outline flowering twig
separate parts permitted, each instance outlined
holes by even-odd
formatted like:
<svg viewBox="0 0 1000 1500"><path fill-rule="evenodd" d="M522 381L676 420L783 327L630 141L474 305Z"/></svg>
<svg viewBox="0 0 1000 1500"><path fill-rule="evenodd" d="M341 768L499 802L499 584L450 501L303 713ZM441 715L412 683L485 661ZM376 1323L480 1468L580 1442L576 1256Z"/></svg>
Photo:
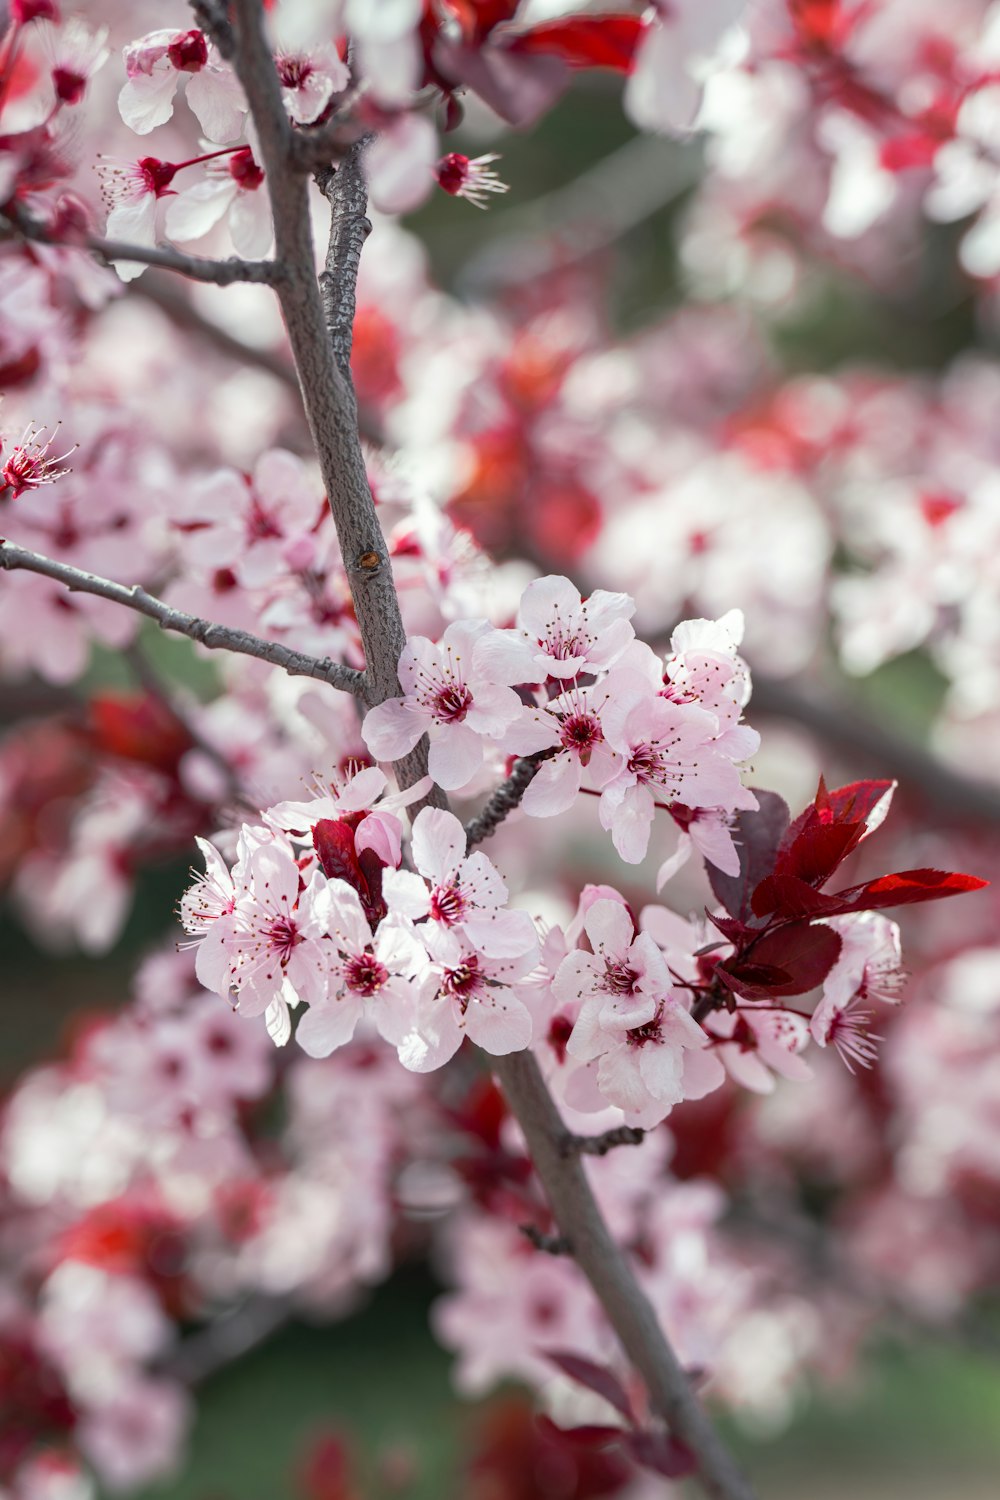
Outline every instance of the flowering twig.
<svg viewBox="0 0 1000 1500"><path fill-rule="evenodd" d="M465 825L468 849L488 838L505 819L521 802L527 789L544 760L549 756L547 751L516 760L510 774L495 790L479 813Z"/></svg>
<svg viewBox="0 0 1000 1500"><path fill-rule="evenodd" d="M640 1145L645 1138L646 1132L640 1127L621 1125L592 1136L578 1135L568 1133L563 1137L562 1147L564 1155L579 1154L601 1156L622 1145Z"/></svg>
<svg viewBox="0 0 1000 1500"><path fill-rule="evenodd" d="M149 593L140 585L126 586L57 561L6 541L0 541L0 570L25 570L48 577L64 585L72 592L85 592L124 605L155 621L162 629L184 635L212 650L224 650L257 658L284 669L289 675L319 679L338 689L360 696L366 691L362 672L326 658L319 659L244 631L191 616L173 608Z"/></svg>
<svg viewBox="0 0 1000 1500"><path fill-rule="evenodd" d="M191 256L168 247L154 247L110 240L97 236L82 236L66 242L54 238L45 226L23 214L8 209L3 217L14 232L31 241L54 246L89 251L107 264L117 261L132 261L174 272L196 281L223 286L240 283L274 284L280 275L280 267L273 261L244 260L234 257L220 260Z"/></svg>
<svg viewBox="0 0 1000 1500"><path fill-rule="evenodd" d="M653 1407L697 1457L702 1485L715 1500L753 1500L754 1494L702 1408L688 1376L660 1328L653 1307L639 1285L626 1258L608 1230L578 1156L563 1153L566 1130L532 1052L524 1051L493 1058L493 1066L508 1102L521 1125L534 1167L543 1185L560 1231L571 1243L573 1257L590 1282L625 1351L645 1381Z"/></svg>
<svg viewBox="0 0 1000 1500"><path fill-rule="evenodd" d="M277 257L285 272L277 288L352 592L367 663L365 696L371 706L401 694L397 670L405 635L384 539L367 481L356 421L356 402L348 375L339 362L345 355L337 322L328 331L314 266L305 181L289 168L291 132L263 25L262 0L233 0L234 64L253 116L272 204ZM497 1076L523 1131L556 1220L632 1362L646 1381L653 1406L697 1457L703 1486L717 1500L752 1500L753 1493L706 1416L649 1303L599 1212L578 1157L562 1154L567 1131L530 1050L493 1059ZM364 238L360 167L355 154L346 158L328 186L327 197L342 198L347 209L333 212L327 268L356 267L361 245L347 247L342 237ZM394 768L402 785L411 784L427 770L425 741ZM333 299L334 308L344 308L346 294L340 290Z"/></svg>

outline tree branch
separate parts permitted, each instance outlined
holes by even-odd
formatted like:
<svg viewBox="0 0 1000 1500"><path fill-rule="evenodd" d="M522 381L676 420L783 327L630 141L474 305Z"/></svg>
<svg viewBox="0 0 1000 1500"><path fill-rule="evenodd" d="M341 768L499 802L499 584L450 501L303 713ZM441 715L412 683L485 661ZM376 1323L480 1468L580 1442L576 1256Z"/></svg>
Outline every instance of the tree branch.
<svg viewBox="0 0 1000 1500"><path fill-rule="evenodd" d="M277 643L268 641L242 630L217 624L183 613L150 594L140 585L126 586L62 563L0 539L0 570L34 572L64 585L72 592L85 592L128 607L155 621L162 629L184 635L211 650L224 650L257 658L284 669L289 675L319 679L338 689L363 697L365 690L364 676L359 671L326 658L318 659Z"/></svg>
<svg viewBox="0 0 1000 1500"><path fill-rule="evenodd" d="M233 0L235 41L234 66L248 100L257 131L275 228L276 256L284 271L277 290L297 370L304 404L338 536L366 658L366 699L370 705L401 694L397 670L405 639L388 553L368 482L359 435L356 398L349 377L335 360L332 340L338 329L327 329L315 265L306 180L290 167L293 135L287 118L271 52L263 31L261 0ZM363 214L342 213L331 227L332 256L356 267L358 256L339 248L340 236L362 234ZM425 740L394 767L401 785L407 787L427 775ZM350 170L337 174L327 196L358 191Z"/></svg>
<svg viewBox="0 0 1000 1500"><path fill-rule="evenodd" d="M509 776L497 787L479 813L465 825L468 849L492 835L509 814L520 804L527 789L549 752L541 752L536 755L516 760Z"/></svg>
<svg viewBox="0 0 1000 1500"><path fill-rule="evenodd" d="M331 208L330 235L325 267L319 278L325 320L337 366L346 382L351 382L350 364L356 303L356 289L362 249L372 227L367 215L367 190L362 168L362 155L370 137L365 137L354 145L338 168L327 167L316 173L316 182Z"/></svg>
<svg viewBox="0 0 1000 1500"><path fill-rule="evenodd" d="M624 1145L639 1145L645 1140L646 1132L644 1128L622 1125L592 1136L569 1134L565 1135L562 1142L562 1149L564 1156L575 1154L592 1155L602 1157L617 1147Z"/></svg>
<svg viewBox="0 0 1000 1500"><path fill-rule="evenodd" d="M629 1359L644 1378L652 1404L671 1429L697 1456L703 1488L717 1500L753 1500L753 1489L740 1472L702 1408L689 1379L659 1325L655 1311L638 1284L624 1254L611 1235L596 1202L578 1156L564 1154L565 1128L532 1053L526 1050L493 1059L493 1067L510 1106L522 1127L534 1167L545 1189L559 1229L572 1246L572 1254L597 1295Z"/></svg>
<svg viewBox="0 0 1000 1500"><path fill-rule="evenodd" d="M305 183L291 168L291 136L270 51L263 32L261 0L232 0L235 46L233 61L254 118L274 216L277 257L285 273L277 288L352 592L367 663L367 701L374 705L400 693L397 666L406 639L384 539L366 477L356 420L356 400L345 368L340 316L354 290L332 289L329 299L336 313L328 332L315 268ZM752 1500L752 1494L705 1415L649 1304L598 1210L578 1157L563 1155L566 1130L530 1050L490 1060L524 1133L561 1233L572 1243L575 1258L590 1282L626 1352L647 1383L653 1405L698 1457L705 1488L717 1500ZM357 179L360 169L356 155L326 184L333 220L327 266L357 267L364 210ZM402 785L409 785L426 770L426 743L395 768ZM343 193L344 210L334 207Z"/></svg>
<svg viewBox="0 0 1000 1500"><path fill-rule="evenodd" d="M92 253L107 264L117 261L131 261L175 272L197 281L223 286L239 283L274 285L280 277L280 267L273 261L250 261L234 257L220 260L191 256L168 247L152 247L105 239L99 236L85 236L68 242L55 239L44 225L21 213L8 210L3 217L13 232L30 241L64 249L76 249Z"/></svg>

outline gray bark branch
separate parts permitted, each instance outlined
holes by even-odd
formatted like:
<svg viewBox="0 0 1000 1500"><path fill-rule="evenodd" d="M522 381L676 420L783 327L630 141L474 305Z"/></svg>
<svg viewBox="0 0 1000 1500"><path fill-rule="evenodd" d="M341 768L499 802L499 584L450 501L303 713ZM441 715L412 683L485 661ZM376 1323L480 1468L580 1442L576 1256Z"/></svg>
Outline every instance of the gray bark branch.
<svg viewBox="0 0 1000 1500"><path fill-rule="evenodd" d="M217 624L176 610L138 585L126 586L57 561L6 541L0 541L0 570L32 572L49 578L65 586L70 592L82 592L104 598L136 611L155 621L161 629L186 636L212 650L223 650L254 657L279 667L292 676L302 676L325 681L331 686L358 696L364 693L364 676L354 669L326 658L319 659L238 629Z"/></svg>

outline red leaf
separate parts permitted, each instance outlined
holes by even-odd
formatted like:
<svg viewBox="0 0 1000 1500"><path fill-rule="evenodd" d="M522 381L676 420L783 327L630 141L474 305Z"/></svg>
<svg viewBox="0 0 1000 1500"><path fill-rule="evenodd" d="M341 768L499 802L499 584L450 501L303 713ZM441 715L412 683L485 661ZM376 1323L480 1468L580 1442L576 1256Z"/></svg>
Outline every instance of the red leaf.
<svg viewBox="0 0 1000 1500"><path fill-rule="evenodd" d="M838 910L844 912L871 910L938 899L971 892L989 886L989 881L965 874L945 872L929 868L921 868L887 875L843 891L832 893L830 898L839 902Z"/></svg>
<svg viewBox="0 0 1000 1500"><path fill-rule="evenodd" d="M737 955L716 970L729 976L729 985L747 998L764 998L768 996L790 996L805 993L821 984L838 958L842 940L831 928L798 921L767 933L752 944L744 957Z"/></svg>
<svg viewBox="0 0 1000 1500"><path fill-rule="evenodd" d="M759 805L757 810L740 812L732 824L733 837L740 863L739 875L730 876L712 866L708 866L708 875L713 892L730 916L742 923L752 922L754 911L750 899L755 889L772 871L789 822L789 810L783 799L772 791L753 789Z"/></svg>
<svg viewBox="0 0 1000 1500"><path fill-rule="evenodd" d="M611 1404L628 1422L633 1423L635 1419L628 1396L613 1372L605 1367L569 1351L551 1350L542 1350L541 1353L571 1379L593 1391Z"/></svg>
<svg viewBox="0 0 1000 1500"><path fill-rule="evenodd" d="M639 17L617 14L601 16L577 16L536 26L512 38L508 44L512 51L556 55L575 68L602 67L625 73L630 69L637 45L644 28Z"/></svg>
<svg viewBox="0 0 1000 1500"><path fill-rule="evenodd" d="M100 749L110 754L167 772L175 771L180 759L193 746L191 736L181 721L163 704L153 697L143 694L106 693L94 696L89 706L90 730Z"/></svg>
<svg viewBox="0 0 1000 1500"><path fill-rule="evenodd" d="M815 824L803 830L786 852L779 855L775 868L775 875L796 877L812 886L821 886L863 838L866 830L863 822Z"/></svg>
<svg viewBox="0 0 1000 1500"><path fill-rule="evenodd" d="M789 826L779 852L785 854L798 837L808 828L823 825L846 823L863 823L865 827L864 837L876 830L886 816L895 781L869 779L848 784L830 791L821 776L814 802Z"/></svg>
<svg viewBox="0 0 1000 1500"><path fill-rule="evenodd" d="M693 1474L697 1469L697 1461L694 1454L683 1442L667 1433L647 1431L637 1431L626 1435L625 1446L637 1463L671 1479L680 1478Z"/></svg>
<svg viewBox="0 0 1000 1500"><path fill-rule="evenodd" d="M781 919L826 916L835 915L841 908L835 897L818 891L796 876L775 874L762 881L753 894L753 909L758 916L764 917L773 914Z"/></svg>

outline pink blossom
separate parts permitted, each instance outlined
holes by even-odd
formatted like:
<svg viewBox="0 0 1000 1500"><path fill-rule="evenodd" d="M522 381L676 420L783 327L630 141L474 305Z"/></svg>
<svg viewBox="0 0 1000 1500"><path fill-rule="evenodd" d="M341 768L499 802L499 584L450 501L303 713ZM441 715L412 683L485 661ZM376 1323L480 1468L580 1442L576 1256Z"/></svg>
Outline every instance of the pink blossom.
<svg viewBox="0 0 1000 1500"><path fill-rule="evenodd" d="M200 31L156 30L128 45L123 51L128 78L119 95L119 109L125 123L138 134L146 134L172 117L175 92L183 76L188 78L186 98L209 140L224 143L232 140L242 132L246 106L238 80L215 48Z"/></svg>
<svg viewBox="0 0 1000 1500"><path fill-rule="evenodd" d="M497 739L524 710L521 701L507 684L520 681L521 662L486 621L457 622L447 627L438 644L418 635L409 639L399 661L399 677L406 696L392 699L370 710L361 729L369 750L379 761L394 761L409 753L424 733L430 733L429 771L437 783L448 791L465 786L483 765L484 739Z"/></svg>
<svg viewBox="0 0 1000 1500"><path fill-rule="evenodd" d="M507 631L504 635L523 642L532 663L523 680L541 682L550 677L567 680L607 669L617 661L634 638L634 630L629 622L636 606L627 594L596 590L584 601L578 589L565 577L554 575L533 580L524 591L518 610L516 631Z"/></svg>
<svg viewBox="0 0 1000 1500"><path fill-rule="evenodd" d="M822 996L809 1022L810 1033L820 1047L834 1046L851 1072L853 1061L870 1068L878 1052L874 1043L881 1039L870 1031L873 1014L864 1002L874 1000L892 1004L898 1003L905 978L902 971L899 928L895 922L876 911L830 919L829 924L841 937L841 953L824 982Z"/></svg>
<svg viewBox="0 0 1000 1500"><path fill-rule="evenodd" d="M594 952L573 951L563 960L553 982L553 992L560 1002L571 1005L582 1001L588 1017L587 1026L592 1023L617 1030L649 1022L656 1011L659 997L671 990L671 980L664 958L651 937L644 933L636 934L631 914L623 904L609 899L597 899L586 912L582 922Z"/></svg>
<svg viewBox="0 0 1000 1500"><path fill-rule="evenodd" d="M380 922L374 938L357 894L347 883L335 879L327 885L331 903L330 929L332 941L325 992L312 1003L296 1029L296 1040L311 1057L324 1057L351 1040L362 1017L367 1013L381 1035L393 1043L399 1037L400 1017L408 1014L411 988L410 976L420 971L427 959L410 925L392 914Z"/></svg>
<svg viewBox="0 0 1000 1500"><path fill-rule="evenodd" d="M164 1379L138 1378L133 1374L116 1389L111 1399L97 1408L82 1424L79 1435L81 1449L100 1475L103 1485L113 1492L129 1492L169 1476L178 1467L183 1442L190 1415L186 1393L175 1383Z"/></svg>
<svg viewBox="0 0 1000 1500"><path fill-rule="evenodd" d="M72 470L61 467L76 449L76 444L58 456L50 452L58 434L56 430L43 442L44 429L30 424L12 447L0 467L0 499L5 499L4 489L10 490L10 498L16 500L29 491L43 485L52 484Z"/></svg>
<svg viewBox="0 0 1000 1500"><path fill-rule="evenodd" d="M640 43L625 91L625 110L639 129L663 131L673 134L689 131L695 124L702 97L703 84L713 67L725 33L741 15L746 0L656 0L655 9L647 21L644 38Z"/></svg>
<svg viewBox="0 0 1000 1500"><path fill-rule="evenodd" d="M502 740L506 751L519 755L548 751L522 798L521 809L530 816L547 817L567 811L574 803L584 782L591 790L603 787L622 766L621 756L605 742L602 717L612 699L614 689L613 676L607 683L588 688L573 685L536 708L528 708Z"/></svg>
<svg viewBox="0 0 1000 1500"><path fill-rule="evenodd" d="M663 1119L672 1107L686 1098L697 1099L721 1085L724 1075L719 1061L706 1051L710 1039L674 994L656 1000L648 1021L625 1027L610 1028L600 1023L601 1009L593 1000L584 1003L567 1046L567 1053L584 1065L597 1062L596 1074L588 1078L579 1073L567 1083L567 1101L581 1109L599 1109L611 1103L625 1112L626 1122L648 1128Z"/></svg>
<svg viewBox="0 0 1000 1500"><path fill-rule="evenodd" d="M257 1016L273 1005L282 1006L288 999L312 1001L324 995L329 951L330 899L323 874L315 873L301 892L299 870L289 847L276 841L243 846L243 885L232 913L219 916L200 940L195 968L201 984L224 997L235 991L241 1015Z"/></svg>
<svg viewBox="0 0 1000 1500"><path fill-rule="evenodd" d="M460 930L479 951L493 958L518 957L537 943L533 922L527 912L506 910L508 888L491 860L479 850L466 858L466 833L459 819L449 812L433 808L422 808L413 825L411 857L422 880L407 872L387 872L382 885L389 906L415 920L426 919L447 929Z"/></svg>
<svg viewBox="0 0 1000 1500"><path fill-rule="evenodd" d="M778 1007L743 1002L735 1013L716 1009L705 1021L706 1029L715 1040L713 1050L735 1081L743 1087L758 1093L770 1093L774 1087L772 1072L793 1081L806 1081L812 1076L812 1070L800 1055L809 1040L808 1022L802 1017Z"/></svg>
<svg viewBox="0 0 1000 1500"><path fill-rule="evenodd" d="M441 1066L456 1053L465 1035L483 1050L500 1056L529 1046L532 1033L531 1014L513 986L528 977L539 960L538 938L517 957L493 958L479 952L457 929L429 922L422 937L431 961L417 998L393 1039L403 1066L414 1072L429 1072Z"/></svg>
<svg viewBox="0 0 1000 1500"><path fill-rule="evenodd" d="M425 115L402 114L392 119L365 150L364 163L371 201L382 213L410 213L428 196L434 185L434 167L438 154L438 136L433 124Z"/></svg>
<svg viewBox="0 0 1000 1500"><path fill-rule="evenodd" d="M262 258L270 251L273 240L270 206L264 186L264 173L257 164L249 147L245 147L224 158L206 163L206 179L178 192L168 207L165 224L167 237L182 242L201 238L226 215L232 246L241 257L252 259Z"/></svg>
<svg viewBox="0 0 1000 1500"><path fill-rule="evenodd" d="M311 124L323 114L333 97L345 88L350 78L349 70L332 43L324 43L308 49L278 51L275 62L285 108L290 118L297 124Z"/></svg>
<svg viewBox="0 0 1000 1500"><path fill-rule="evenodd" d="M106 44L108 33L107 26L91 31L74 15L55 33L46 32L47 50L49 54L51 83L58 103L71 106L78 104L83 98L89 81L107 61L109 50Z"/></svg>
<svg viewBox="0 0 1000 1500"><path fill-rule="evenodd" d="M717 752L715 744L717 720L695 704L678 704L664 697L641 694L616 700L604 716L604 732L610 744L622 757L624 764L602 792L600 808L601 825L611 832L616 851L629 863L638 863L646 853L656 805L678 802L689 808L721 809L727 812L742 808L756 808L756 799L741 783L739 772L725 751Z"/></svg>

